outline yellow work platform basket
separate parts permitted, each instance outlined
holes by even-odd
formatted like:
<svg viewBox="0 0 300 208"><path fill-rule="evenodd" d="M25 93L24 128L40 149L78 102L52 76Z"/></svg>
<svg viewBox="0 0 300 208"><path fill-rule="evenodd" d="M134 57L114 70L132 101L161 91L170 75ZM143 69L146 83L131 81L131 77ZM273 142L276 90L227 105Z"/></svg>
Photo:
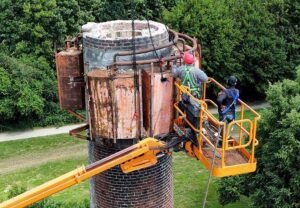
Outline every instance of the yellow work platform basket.
<svg viewBox="0 0 300 208"><path fill-rule="evenodd" d="M210 107L217 107L216 103L211 100L206 98L207 85L213 85L223 90L225 89L222 85L212 78L209 78L208 82L203 84L203 89L202 98L200 99L195 98L191 93L188 87L180 85L180 83L176 82L177 96L174 106L177 113L174 124L175 132L179 128L184 132L187 126L193 131L196 136L197 141L188 141L184 144L188 155L196 158L202 162L208 170L212 168L212 175L218 177L231 176L253 172L256 170L255 147L258 143L256 136L257 122L260 118L260 115L254 110L240 99L236 103L240 105L240 114L237 119L229 123L219 121L217 117L211 113ZM197 125L193 124L196 122L189 120L188 112L180 107L180 103L182 102L182 93L190 96L190 102L195 102L199 104L197 121ZM216 144L216 140L222 141L220 146ZM216 155L213 161L214 154Z"/></svg>

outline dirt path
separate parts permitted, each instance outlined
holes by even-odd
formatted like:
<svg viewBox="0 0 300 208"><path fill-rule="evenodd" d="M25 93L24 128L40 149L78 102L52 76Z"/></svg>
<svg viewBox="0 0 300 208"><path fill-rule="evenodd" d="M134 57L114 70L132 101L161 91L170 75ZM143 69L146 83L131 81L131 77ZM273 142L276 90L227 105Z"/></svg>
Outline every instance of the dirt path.
<svg viewBox="0 0 300 208"><path fill-rule="evenodd" d="M87 155L87 149L85 144L78 144L70 146L64 147L63 147L50 150L46 152L41 152L30 154L31 153L24 155L19 155L0 160L0 175L25 168L33 167L36 166L48 163L49 162L58 160L74 158L75 157Z"/></svg>

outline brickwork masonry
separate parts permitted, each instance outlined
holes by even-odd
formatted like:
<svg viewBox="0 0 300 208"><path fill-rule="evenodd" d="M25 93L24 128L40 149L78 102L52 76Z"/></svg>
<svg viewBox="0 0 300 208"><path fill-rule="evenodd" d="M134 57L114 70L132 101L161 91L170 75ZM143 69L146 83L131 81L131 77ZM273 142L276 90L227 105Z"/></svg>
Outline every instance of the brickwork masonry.
<svg viewBox="0 0 300 208"><path fill-rule="evenodd" d="M123 207L140 208L173 208L172 158L169 156L162 156L159 160L157 165L152 167L125 174L121 171L120 167L115 167L96 176L92 179L94 184L93 186L95 190L94 204L95 208L119 208ZM93 160L98 160L108 156L122 149L124 147L108 146L100 142L91 142L89 147L93 156Z"/></svg>

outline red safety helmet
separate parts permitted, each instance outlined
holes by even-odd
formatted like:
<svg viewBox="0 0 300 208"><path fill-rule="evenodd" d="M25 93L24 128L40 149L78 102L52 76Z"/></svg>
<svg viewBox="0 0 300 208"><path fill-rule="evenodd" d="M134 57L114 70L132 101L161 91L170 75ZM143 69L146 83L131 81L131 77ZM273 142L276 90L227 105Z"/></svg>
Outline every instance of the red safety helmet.
<svg viewBox="0 0 300 208"><path fill-rule="evenodd" d="M188 64L193 64L194 62L194 55L189 53L184 53L183 58L184 63L190 65Z"/></svg>

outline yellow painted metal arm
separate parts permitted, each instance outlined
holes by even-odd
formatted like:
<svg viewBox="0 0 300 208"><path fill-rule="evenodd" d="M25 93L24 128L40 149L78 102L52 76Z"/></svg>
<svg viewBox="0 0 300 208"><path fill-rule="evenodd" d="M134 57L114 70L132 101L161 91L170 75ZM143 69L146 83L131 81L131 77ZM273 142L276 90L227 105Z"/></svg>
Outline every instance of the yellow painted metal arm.
<svg viewBox="0 0 300 208"><path fill-rule="evenodd" d="M25 207L63 190L69 187L77 184L96 175L97 174L121 164L121 168L125 173L155 165L157 163L156 154L161 152L161 147L163 147L164 143L152 138L148 138L143 140L137 144L127 148L112 155L87 166L83 166L61 176L46 183L0 204L0 208L16 208Z"/></svg>

